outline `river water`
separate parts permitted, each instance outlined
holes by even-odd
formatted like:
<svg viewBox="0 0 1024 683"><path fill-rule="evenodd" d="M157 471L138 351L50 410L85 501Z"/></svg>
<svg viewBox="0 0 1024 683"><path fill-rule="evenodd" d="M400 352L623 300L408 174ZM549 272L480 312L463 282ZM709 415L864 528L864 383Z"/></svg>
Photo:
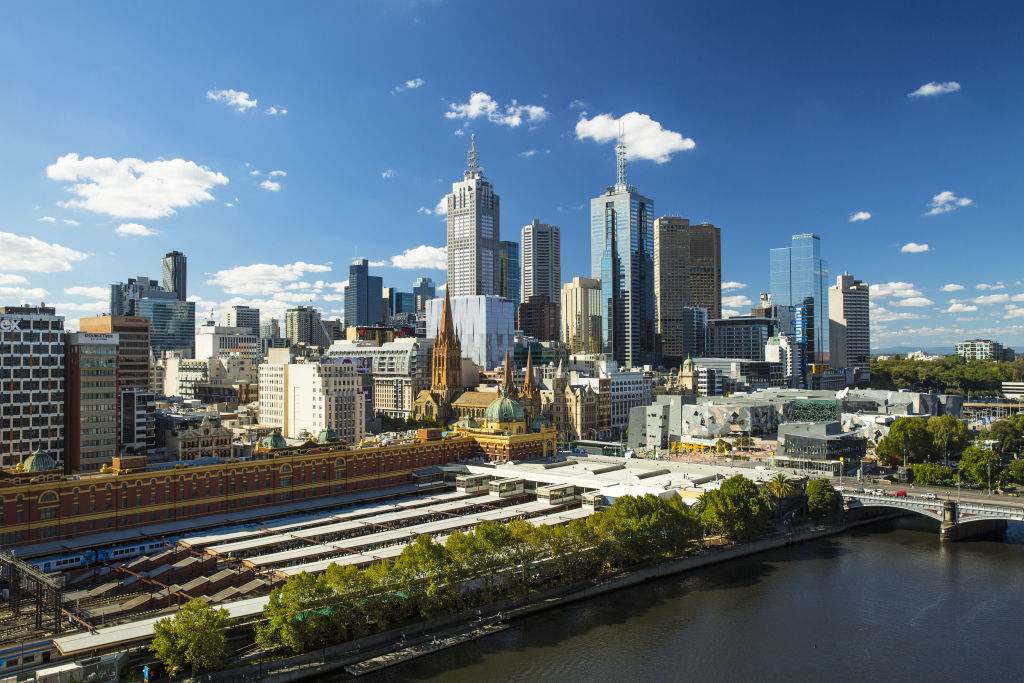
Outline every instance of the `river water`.
<svg viewBox="0 0 1024 683"><path fill-rule="evenodd" d="M1024 681L1024 528L1011 528L1008 540L939 543L937 525L919 517L875 524L832 537L671 577L516 621L507 631L369 676L375 681L502 681L829 680Z"/></svg>

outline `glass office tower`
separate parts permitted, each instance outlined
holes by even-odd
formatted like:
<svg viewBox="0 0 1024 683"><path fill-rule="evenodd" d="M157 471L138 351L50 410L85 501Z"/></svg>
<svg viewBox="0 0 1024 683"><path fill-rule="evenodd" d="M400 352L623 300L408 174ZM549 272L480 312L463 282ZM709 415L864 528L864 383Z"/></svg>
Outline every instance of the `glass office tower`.
<svg viewBox="0 0 1024 683"><path fill-rule="evenodd" d="M518 305L521 300L521 272L520 243L512 241L501 241L499 248L499 282L498 295L503 297Z"/></svg>
<svg viewBox="0 0 1024 683"><path fill-rule="evenodd" d="M150 319L150 347L155 357L161 357L164 351L182 350L188 358L194 357L195 341L195 302L150 298L140 298L136 305L136 315Z"/></svg>
<svg viewBox="0 0 1024 683"><path fill-rule="evenodd" d="M625 166L626 152L625 145L617 146L618 166L618 181L602 195L591 200L591 277L601 279L603 324L602 329L602 351L626 367L640 366L651 361L655 340L653 201L639 194L635 187L627 183Z"/></svg>
<svg viewBox="0 0 1024 683"><path fill-rule="evenodd" d="M770 251L770 277L772 302L776 305L794 308L795 332L808 362L826 365L829 361L828 270L827 262L820 256L820 237L813 234L799 234L792 237L791 247L775 248Z"/></svg>

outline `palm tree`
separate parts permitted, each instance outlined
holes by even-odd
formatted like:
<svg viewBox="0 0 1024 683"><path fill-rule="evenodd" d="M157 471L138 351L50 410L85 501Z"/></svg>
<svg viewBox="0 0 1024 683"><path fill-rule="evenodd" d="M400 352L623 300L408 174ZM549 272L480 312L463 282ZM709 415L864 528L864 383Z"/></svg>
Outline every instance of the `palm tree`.
<svg viewBox="0 0 1024 683"><path fill-rule="evenodd" d="M794 489L786 474L780 472L773 477L766 483L764 487L775 500L775 506L778 513L781 514L781 500L787 497L793 493Z"/></svg>

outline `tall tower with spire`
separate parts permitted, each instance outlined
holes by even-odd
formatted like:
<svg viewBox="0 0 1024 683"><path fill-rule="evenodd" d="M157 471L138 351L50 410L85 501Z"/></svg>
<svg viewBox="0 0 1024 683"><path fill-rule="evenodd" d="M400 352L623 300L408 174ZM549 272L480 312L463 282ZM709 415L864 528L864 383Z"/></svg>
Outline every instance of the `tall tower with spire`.
<svg viewBox="0 0 1024 683"><path fill-rule="evenodd" d="M452 393L462 389L461 372L461 345L454 326L447 288L446 289L443 305L443 314L433 347L431 391L437 393L447 400Z"/></svg>
<svg viewBox="0 0 1024 683"><path fill-rule="evenodd" d="M445 199L447 211L447 291L453 296L500 295L500 200L493 187L484 175L484 170L480 163L474 134L471 138L471 146L467 154L467 166L461 181L453 183L451 192Z"/></svg>
<svg viewBox="0 0 1024 683"><path fill-rule="evenodd" d="M627 178L628 149L621 135L616 148L617 181L600 196L591 199L591 277L601 281L601 311L604 322L602 329L601 351L627 367L640 366L653 360L655 331L654 268L654 210L653 201L639 194L637 188L629 184Z"/></svg>

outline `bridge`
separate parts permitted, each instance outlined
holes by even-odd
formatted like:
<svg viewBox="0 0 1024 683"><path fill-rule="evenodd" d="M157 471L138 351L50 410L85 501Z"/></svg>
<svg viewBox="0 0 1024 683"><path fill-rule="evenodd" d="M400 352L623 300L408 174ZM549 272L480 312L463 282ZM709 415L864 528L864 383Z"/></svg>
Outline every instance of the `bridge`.
<svg viewBox="0 0 1024 683"><path fill-rule="evenodd" d="M912 489L905 495L897 496L895 490L882 493L869 492L861 493L845 490L841 492L846 509L881 507L909 511L940 521L940 539L944 541L960 540L979 533L1004 529L1007 521L1024 521L1024 499L1016 499L1013 504L1002 498L994 503L992 498L972 495L966 500L953 498L947 494L941 497L934 493L921 494L919 489Z"/></svg>

